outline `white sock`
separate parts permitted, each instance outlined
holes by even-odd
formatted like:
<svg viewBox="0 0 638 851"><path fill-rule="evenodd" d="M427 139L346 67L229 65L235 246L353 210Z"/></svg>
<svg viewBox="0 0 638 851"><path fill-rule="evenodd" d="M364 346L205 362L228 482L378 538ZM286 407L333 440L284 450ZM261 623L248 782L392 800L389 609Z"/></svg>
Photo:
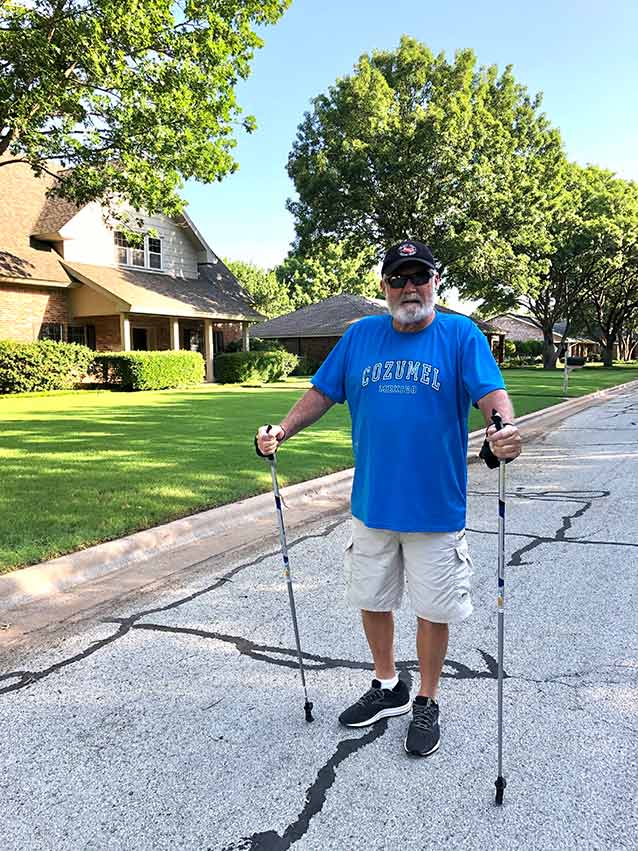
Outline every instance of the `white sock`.
<svg viewBox="0 0 638 851"><path fill-rule="evenodd" d="M392 678L384 680L377 676L375 671L375 678L378 679L381 684L381 688L390 690L394 688L398 684L399 680L397 673Z"/></svg>

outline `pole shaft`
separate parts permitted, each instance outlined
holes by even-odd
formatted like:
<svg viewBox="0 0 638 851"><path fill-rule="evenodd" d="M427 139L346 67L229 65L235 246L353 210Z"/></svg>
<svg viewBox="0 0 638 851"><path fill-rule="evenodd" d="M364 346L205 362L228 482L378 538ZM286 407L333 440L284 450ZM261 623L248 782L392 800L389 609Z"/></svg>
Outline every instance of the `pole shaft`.
<svg viewBox="0 0 638 851"><path fill-rule="evenodd" d="M297 652L301 679L306 699L308 701L305 676L297 618L292 583L283 516L280 493L276 473L276 462L273 458L271 462L271 472L281 548L284 565L284 574L286 579Z"/></svg>
<svg viewBox="0 0 638 851"><path fill-rule="evenodd" d="M504 615L505 593L505 462L500 460L499 469L499 492L498 553L498 595L497 599L498 613L498 776L502 778L503 724L503 663L504 641Z"/></svg>

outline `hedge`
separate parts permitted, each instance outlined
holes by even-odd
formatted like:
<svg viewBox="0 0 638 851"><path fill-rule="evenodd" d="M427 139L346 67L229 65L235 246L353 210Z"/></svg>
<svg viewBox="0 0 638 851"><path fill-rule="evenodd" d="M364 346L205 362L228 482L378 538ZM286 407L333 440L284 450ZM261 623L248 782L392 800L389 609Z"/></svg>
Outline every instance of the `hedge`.
<svg viewBox="0 0 638 851"><path fill-rule="evenodd" d="M101 353L95 356L91 371L99 381L107 385L113 385L125 390L157 390L201 383L204 377L204 361L200 352L183 351L142 351Z"/></svg>
<svg viewBox="0 0 638 851"><path fill-rule="evenodd" d="M215 359L215 376L217 381L221 383L266 383L279 380L289 375L298 364L298 357L290 352L283 351L268 351L225 353L217 355Z"/></svg>
<svg viewBox="0 0 638 851"><path fill-rule="evenodd" d="M533 357L542 356L544 347L543 341L539 340L526 340L524 341L514 341L516 355L520 357L528 356L529 357Z"/></svg>
<svg viewBox="0 0 638 851"><path fill-rule="evenodd" d="M88 347L73 343L57 342L49 340L28 343L6 340L0 342L0 394L66 389L74 388L86 375L95 353Z"/></svg>
<svg viewBox="0 0 638 851"><path fill-rule="evenodd" d="M250 337L250 351L285 351L284 345L275 340ZM243 341L239 339L230 342L225 348L223 353L234 353L243 351Z"/></svg>
<svg viewBox="0 0 638 851"><path fill-rule="evenodd" d="M307 356L300 356L298 364L293 371L291 375L298 376L311 376L318 370L321 365L322 361L318 359Z"/></svg>

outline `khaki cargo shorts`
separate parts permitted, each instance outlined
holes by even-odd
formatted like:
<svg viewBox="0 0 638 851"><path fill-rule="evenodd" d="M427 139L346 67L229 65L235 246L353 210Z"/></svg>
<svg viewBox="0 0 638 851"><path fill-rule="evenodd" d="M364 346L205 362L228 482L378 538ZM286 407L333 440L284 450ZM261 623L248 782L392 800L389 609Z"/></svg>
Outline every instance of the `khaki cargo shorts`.
<svg viewBox="0 0 638 851"><path fill-rule="evenodd" d="M347 601L357 608L370 611L394 611L400 607L406 582L412 606L417 616L436 623L457 623L469 617L473 612L470 581L473 572L465 531L422 533L409 533L370 528L353 516L352 521L352 536L345 549L344 562Z"/></svg>

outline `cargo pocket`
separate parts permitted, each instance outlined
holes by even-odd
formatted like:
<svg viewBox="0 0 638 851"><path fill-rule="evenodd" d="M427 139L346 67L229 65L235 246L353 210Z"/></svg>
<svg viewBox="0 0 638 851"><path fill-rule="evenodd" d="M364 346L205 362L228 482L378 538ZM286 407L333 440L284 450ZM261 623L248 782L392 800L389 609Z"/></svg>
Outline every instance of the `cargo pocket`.
<svg viewBox="0 0 638 851"><path fill-rule="evenodd" d="M454 596L459 612L459 618L462 619L469 616L473 610L471 598L471 578L473 574L473 564L470 555L466 536L463 533L463 537L456 543L455 547L458 568L456 579Z"/></svg>

